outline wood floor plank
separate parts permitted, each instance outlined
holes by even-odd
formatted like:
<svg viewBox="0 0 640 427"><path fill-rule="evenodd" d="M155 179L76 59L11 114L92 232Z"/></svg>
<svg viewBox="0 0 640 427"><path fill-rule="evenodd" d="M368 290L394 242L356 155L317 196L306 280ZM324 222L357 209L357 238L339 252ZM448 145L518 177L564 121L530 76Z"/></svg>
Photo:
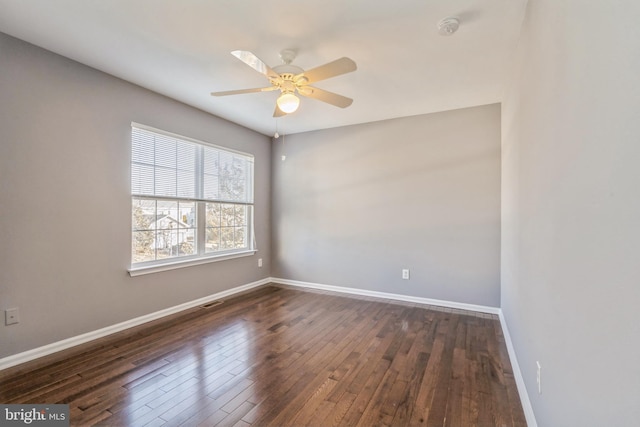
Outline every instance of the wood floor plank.
<svg viewBox="0 0 640 427"><path fill-rule="evenodd" d="M381 412L383 408L385 400L388 397L398 375L397 371L391 369L387 369L372 396L368 399L368 403L359 420L357 426L360 427L364 427L381 424L381 420L382 416Z"/></svg>
<svg viewBox="0 0 640 427"><path fill-rule="evenodd" d="M447 318L448 322L448 326L447 331L443 338L444 342L443 351L438 369L437 378L437 382L435 386L431 409L427 421L427 426L443 426L445 422L447 405L450 397L449 393L451 380L451 371L455 346L456 334L459 318L459 316L454 314Z"/></svg>
<svg viewBox="0 0 640 427"><path fill-rule="evenodd" d="M216 427L230 427L234 425L241 420L242 417L253 408L254 405L248 402L244 402L239 406L232 412L227 415L221 422L216 425Z"/></svg>
<svg viewBox="0 0 640 427"><path fill-rule="evenodd" d="M319 423L318 419L319 420L324 420L331 414L335 411L337 405L333 402L322 400L311 416L307 418L306 422L299 425L308 426L316 426L318 425L327 426L331 424L325 423Z"/></svg>
<svg viewBox="0 0 640 427"><path fill-rule="evenodd" d="M424 352L419 352L413 365L413 373L408 380L406 391L399 403L396 413L390 425L409 425L412 413L415 407L419 392L422 386L422 379L428 363L430 355Z"/></svg>
<svg viewBox="0 0 640 427"><path fill-rule="evenodd" d="M298 289L268 285L229 299L210 308L197 307L30 363L0 372L0 401L11 403L69 403L72 425L131 426L181 425L260 426L373 426L493 426L522 427L526 424L499 321L496 316L459 310Z"/></svg>
<svg viewBox="0 0 640 427"><path fill-rule="evenodd" d="M317 425L325 426L329 427L341 425L343 419L348 411L355 400L357 396L349 392L342 394L340 399L337 403L325 400L325 401L332 405L334 409L323 419L319 417L315 419L318 421Z"/></svg>
<svg viewBox="0 0 640 427"><path fill-rule="evenodd" d="M444 347L444 335L436 333L434 329L432 337L433 346L430 346L430 350L428 362L420 383L420 388L415 403L411 409L410 425L425 425L432 407L433 399L435 392L436 381L441 364Z"/></svg>
<svg viewBox="0 0 640 427"><path fill-rule="evenodd" d="M367 380L361 387L357 387L353 389L356 396L357 397L346 412L344 417L339 422L340 425L356 425L362 417L370 402L372 397L379 386L381 381L388 369L390 364L388 360L383 359L379 359L375 367L370 373Z"/></svg>

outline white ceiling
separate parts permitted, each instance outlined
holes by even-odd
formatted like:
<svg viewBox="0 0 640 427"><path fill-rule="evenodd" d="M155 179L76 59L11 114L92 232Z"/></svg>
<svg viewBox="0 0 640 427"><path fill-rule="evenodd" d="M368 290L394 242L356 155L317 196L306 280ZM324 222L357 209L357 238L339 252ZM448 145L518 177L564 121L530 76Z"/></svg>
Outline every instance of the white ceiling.
<svg viewBox="0 0 640 427"><path fill-rule="evenodd" d="M277 119L280 132L293 133L500 102L528 0L143 0L0 0L0 31L24 40L267 135L274 134ZM231 50L249 50L272 67L281 63L278 53L287 47L299 51L294 65L309 69L344 56L352 58L358 65L357 71L320 82L315 86L355 99L350 107L343 109L303 97L298 112L279 119L272 118L277 91L213 98L209 92L269 86L267 79L230 54ZM450 38L438 35L437 22L448 15L460 18L460 30Z"/></svg>

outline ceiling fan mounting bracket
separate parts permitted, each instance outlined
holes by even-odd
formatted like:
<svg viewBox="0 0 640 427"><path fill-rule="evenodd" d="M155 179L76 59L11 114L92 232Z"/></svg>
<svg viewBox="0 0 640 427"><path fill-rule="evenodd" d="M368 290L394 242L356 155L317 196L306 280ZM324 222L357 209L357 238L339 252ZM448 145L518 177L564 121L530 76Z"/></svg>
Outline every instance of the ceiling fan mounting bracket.
<svg viewBox="0 0 640 427"><path fill-rule="evenodd" d="M287 65L291 64L296 57L297 55L297 51L293 49L285 49L281 51L279 55L284 64L288 64Z"/></svg>

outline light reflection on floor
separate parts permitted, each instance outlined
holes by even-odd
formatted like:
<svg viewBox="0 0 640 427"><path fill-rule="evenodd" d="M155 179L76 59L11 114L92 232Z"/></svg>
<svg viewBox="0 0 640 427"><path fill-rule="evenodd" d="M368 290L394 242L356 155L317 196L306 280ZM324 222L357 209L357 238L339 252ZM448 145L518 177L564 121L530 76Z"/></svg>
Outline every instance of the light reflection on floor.
<svg viewBox="0 0 640 427"><path fill-rule="evenodd" d="M242 396L238 396L238 402L248 400L257 403L265 399L265 386L259 386L261 381L278 382L277 371L267 378L257 378L252 375L252 367L269 360L272 354L278 354L286 349L287 327L276 322L270 325L263 325L261 312L265 309L269 310L271 318L278 319L277 312L287 313L287 309L281 306L264 307L257 303L254 309L227 319L221 323L219 318L211 322L217 326L211 332L192 345L175 350L158 360L159 368L132 382L122 414L129 425L136 425L143 422L147 418L164 417L154 411L169 400L182 399L166 418L172 418L179 409L187 414L197 414L205 411L214 413L217 409L214 401L225 391L235 386L243 389ZM265 338L264 329L275 328L274 332ZM261 337L264 342L256 343L256 337Z"/></svg>

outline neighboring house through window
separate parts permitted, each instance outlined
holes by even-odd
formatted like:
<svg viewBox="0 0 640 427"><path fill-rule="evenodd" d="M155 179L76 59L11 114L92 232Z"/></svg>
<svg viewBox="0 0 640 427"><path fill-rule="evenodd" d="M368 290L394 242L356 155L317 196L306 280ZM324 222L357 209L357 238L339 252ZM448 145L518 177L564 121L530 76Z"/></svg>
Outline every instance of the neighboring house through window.
<svg viewBox="0 0 640 427"><path fill-rule="evenodd" d="M252 155L220 147L134 123L132 123L131 154L132 236L131 273L157 270L254 254L255 250L252 225L253 221L253 172L254 160Z"/></svg>

